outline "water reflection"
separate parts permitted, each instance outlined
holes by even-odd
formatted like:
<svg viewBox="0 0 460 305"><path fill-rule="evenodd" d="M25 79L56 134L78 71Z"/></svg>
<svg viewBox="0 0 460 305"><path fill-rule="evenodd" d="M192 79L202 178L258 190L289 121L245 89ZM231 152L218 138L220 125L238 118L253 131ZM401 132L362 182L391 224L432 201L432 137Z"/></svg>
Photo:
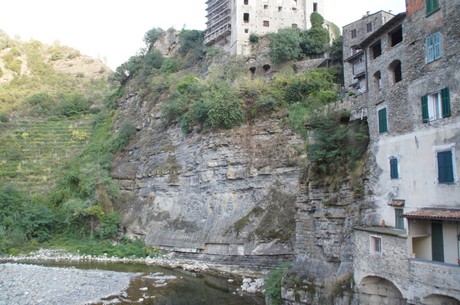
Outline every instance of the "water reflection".
<svg viewBox="0 0 460 305"><path fill-rule="evenodd" d="M239 290L241 284L240 279L229 276L224 277L210 274L199 274L179 269L172 269L150 265L119 263L53 263L45 262L40 265L66 267L70 266L83 269L90 269L109 270L123 272L132 272L141 273L141 275L134 278L126 291L119 295L111 296L99 302L91 305L99 305L118 304L123 305L134 304L145 305L149 304L162 305L261 305L265 304L263 296L257 295L242 294Z"/></svg>

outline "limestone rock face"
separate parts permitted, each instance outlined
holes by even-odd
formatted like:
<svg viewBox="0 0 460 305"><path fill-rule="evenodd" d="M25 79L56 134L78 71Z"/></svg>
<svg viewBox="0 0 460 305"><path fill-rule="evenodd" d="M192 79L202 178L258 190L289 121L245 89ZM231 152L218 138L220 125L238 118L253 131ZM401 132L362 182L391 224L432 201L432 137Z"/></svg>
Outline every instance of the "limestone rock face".
<svg viewBox="0 0 460 305"><path fill-rule="evenodd" d="M261 120L230 130L208 131L199 129L186 136L178 127L164 128L159 106L143 101L136 94L121 102L122 120L128 120L138 128L138 132L126 150L115 158L111 175L118 180L123 190L125 201L120 208L125 212L123 225L127 234L144 238L147 244L178 251L227 255L259 255L292 254L295 236L295 205L299 190L300 162L302 158L295 148L304 146L303 140L290 132L289 128L283 128L277 119Z"/></svg>

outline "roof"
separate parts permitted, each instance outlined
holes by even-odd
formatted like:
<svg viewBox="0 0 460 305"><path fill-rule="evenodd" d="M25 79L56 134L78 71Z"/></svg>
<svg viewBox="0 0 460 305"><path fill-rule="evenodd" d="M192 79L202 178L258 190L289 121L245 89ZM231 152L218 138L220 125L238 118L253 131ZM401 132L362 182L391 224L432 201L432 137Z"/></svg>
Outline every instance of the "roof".
<svg viewBox="0 0 460 305"><path fill-rule="evenodd" d="M360 43L359 46L364 49L365 47L366 46L370 44L375 38L380 36L391 28L399 23L402 23L406 16L405 12L398 14L394 17L384 24Z"/></svg>
<svg viewBox="0 0 460 305"><path fill-rule="evenodd" d="M404 207L405 203L405 200L399 199L394 199L389 203L388 204L389 206L398 207Z"/></svg>
<svg viewBox="0 0 460 305"><path fill-rule="evenodd" d="M431 208L424 208L426 209L421 209L409 212L401 216L410 219L424 219L437 220L441 220L460 221L460 209L451 209Z"/></svg>
<svg viewBox="0 0 460 305"><path fill-rule="evenodd" d="M361 19L356 20L343 26L342 28L343 28L347 27L364 19L368 19L366 18L371 17L375 15L380 13L384 13L389 14L394 16L395 15L387 11L381 10L379 11L378 11L374 13L368 15L364 15Z"/></svg>

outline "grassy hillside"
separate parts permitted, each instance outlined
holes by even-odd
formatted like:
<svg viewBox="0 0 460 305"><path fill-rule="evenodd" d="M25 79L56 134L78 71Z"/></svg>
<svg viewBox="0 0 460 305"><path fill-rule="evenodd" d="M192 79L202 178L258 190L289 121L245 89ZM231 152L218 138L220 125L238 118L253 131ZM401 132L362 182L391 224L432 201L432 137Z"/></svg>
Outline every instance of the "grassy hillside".
<svg viewBox="0 0 460 305"><path fill-rule="evenodd" d="M0 187L12 185L25 190L32 194L45 194L55 185L55 181L60 169L65 162L75 157L86 144L91 134L91 121L94 116L86 116L78 119L58 118L43 120L20 120L7 122L0 125Z"/></svg>

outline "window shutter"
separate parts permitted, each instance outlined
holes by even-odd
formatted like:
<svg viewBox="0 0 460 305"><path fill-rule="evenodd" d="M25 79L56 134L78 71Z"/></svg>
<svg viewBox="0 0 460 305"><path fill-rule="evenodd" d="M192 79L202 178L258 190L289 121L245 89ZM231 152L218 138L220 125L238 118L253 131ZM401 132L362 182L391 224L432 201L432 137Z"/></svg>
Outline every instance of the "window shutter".
<svg viewBox="0 0 460 305"><path fill-rule="evenodd" d="M442 116L443 118L448 117L452 116L451 115L450 99L449 88L445 88L441 90L442 111Z"/></svg>
<svg viewBox="0 0 460 305"><path fill-rule="evenodd" d="M426 38L426 62L428 63L433 61L434 59L433 44L433 40L432 36L430 36Z"/></svg>
<svg viewBox="0 0 460 305"><path fill-rule="evenodd" d="M429 122L429 118L428 101L428 97L426 94L424 97L423 95L421 99L422 113L422 119L423 123L425 123Z"/></svg>
<svg viewBox="0 0 460 305"><path fill-rule="evenodd" d="M437 152L438 170L438 179L439 183L450 183L454 182L453 171L453 166L452 151L447 151Z"/></svg>
<svg viewBox="0 0 460 305"><path fill-rule="evenodd" d="M398 167L398 160L395 158L391 158L390 161L390 178L393 179L397 179L399 178Z"/></svg>
<svg viewBox="0 0 460 305"><path fill-rule="evenodd" d="M379 129L379 133L383 133L388 131L387 120L387 109L385 108L383 108L378 111Z"/></svg>
<svg viewBox="0 0 460 305"><path fill-rule="evenodd" d="M433 37L433 60L435 60L441 58L441 35L440 33L436 33Z"/></svg>
<svg viewBox="0 0 460 305"><path fill-rule="evenodd" d="M433 8L432 4L432 0L426 0L426 12L427 14L431 13L431 12Z"/></svg>

